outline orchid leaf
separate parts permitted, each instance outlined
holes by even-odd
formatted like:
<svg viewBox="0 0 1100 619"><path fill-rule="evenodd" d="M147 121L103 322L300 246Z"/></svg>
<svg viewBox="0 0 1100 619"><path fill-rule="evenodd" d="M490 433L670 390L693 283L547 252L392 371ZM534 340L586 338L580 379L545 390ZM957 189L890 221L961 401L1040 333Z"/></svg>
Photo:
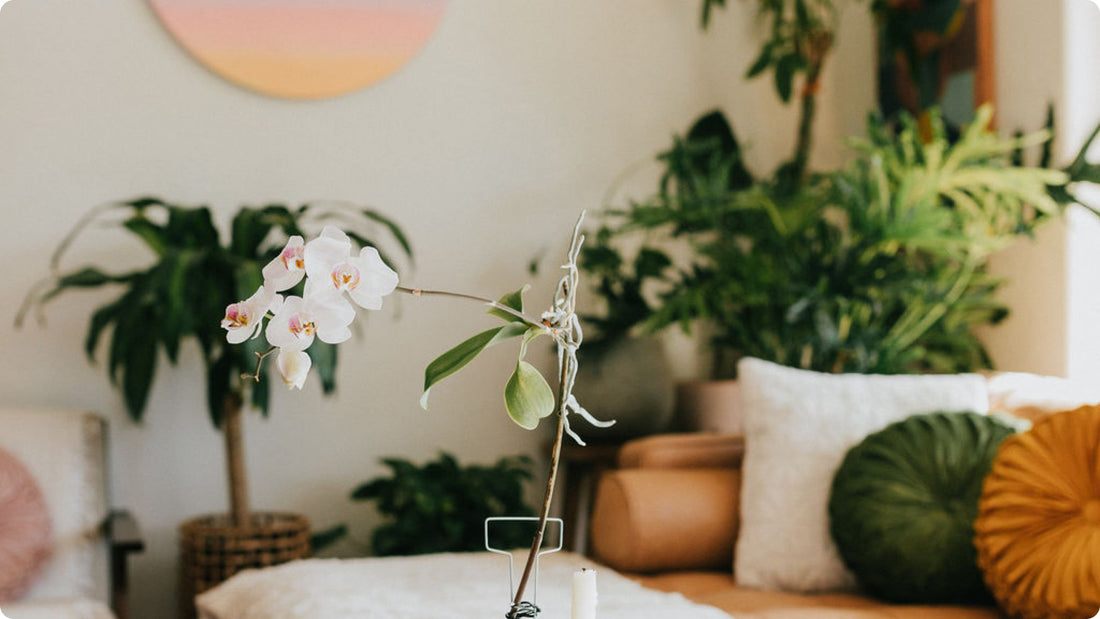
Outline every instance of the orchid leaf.
<svg viewBox="0 0 1100 619"><path fill-rule="evenodd" d="M530 289L530 284L525 284L522 288L501 297L497 302L518 312L522 313L524 305L522 297L525 292ZM510 322L516 321L518 317L508 312L498 308L493 308L488 311L489 314Z"/></svg>
<svg viewBox="0 0 1100 619"><path fill-rule="evenodd" d="M531 364L524 361L519 361L505 388L504 396L506 408L510 417L521 427L531 430L536 428L540 419L548 416L553 413L555 401L551 388L540 372Z"/></svg>
<svg viewBox="0 0 1100 619"><path fill-rule="evenodd" d="M471 337L439 356L428 365L425 371L424 391L420 401L422 407L426 410L430 389L441 380L457 372L474 360L485 349L502 341L522 335L528 328L522 323L511 323L511 324L484 331Z"/></svg>

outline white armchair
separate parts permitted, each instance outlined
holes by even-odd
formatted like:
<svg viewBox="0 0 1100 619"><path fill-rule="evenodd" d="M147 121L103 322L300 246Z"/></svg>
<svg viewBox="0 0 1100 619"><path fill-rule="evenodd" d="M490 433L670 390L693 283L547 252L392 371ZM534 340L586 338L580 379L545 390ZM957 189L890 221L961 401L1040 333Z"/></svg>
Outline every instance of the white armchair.
<svg viewBox="0 0 1100 619"><path fill-rule="evenodd" d="M23 410L0 409L0 447L18 460L35 481L47 508L51 522L52 546L49 559L27 592L17 600L3 603L3 613L14 619L126 619L126 555L144 549L133 520L124 512L109 512L107 506L104 421L96 415L75 411Z"/></svg>

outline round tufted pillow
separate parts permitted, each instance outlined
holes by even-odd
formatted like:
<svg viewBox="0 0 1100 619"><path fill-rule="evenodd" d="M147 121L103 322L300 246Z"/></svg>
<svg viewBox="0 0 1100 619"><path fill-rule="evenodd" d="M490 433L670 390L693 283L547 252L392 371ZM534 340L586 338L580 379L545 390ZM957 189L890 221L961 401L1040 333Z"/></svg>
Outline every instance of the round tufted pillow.
<svg viewBox="0 0 1100 619"><path fill-rule="evenodd" d="M0 448L0 603L17 599L30 588L50 557L52 546L52 526L45 499L35 480L18 459Z"/></svg>
<svg viewBox="0 0 1100 619"><path fill-rule="evenodd" d="M1006 441L994 462L981 496L979 514L975 524L978 558L987 583L1000 604L1014 617L1056 619L1093 617L1100 605L1100 406L1090 406L1051 415L1035 423L1030 431Z"/></svg>
<svg viewBox="0 0 1100 619"><path fill-rule="evenodd" d="M843 561L868 593L895 603L949 604L988 603L992 601L983 583L973 547L973 524L983 483L999 444L1015 430L992 418L974 413L940 413L915 415L871 435L848 452L834 478L829 503L830 530Z"/></svg>

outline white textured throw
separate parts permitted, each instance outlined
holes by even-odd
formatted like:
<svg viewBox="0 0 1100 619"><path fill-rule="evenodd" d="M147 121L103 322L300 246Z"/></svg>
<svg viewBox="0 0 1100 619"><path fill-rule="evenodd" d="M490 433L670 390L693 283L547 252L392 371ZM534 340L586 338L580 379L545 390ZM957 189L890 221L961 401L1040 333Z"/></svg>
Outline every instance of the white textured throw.
<svg viewBox="0 0 1100 619"><path fill-rule="evenodd" d="M261 570L248 570L196 598L201 619L436 619L443 617L465 619L503 618L509 607L508 558L488 552L345 560L306 560ZM537 600L542 612L539 619L570 619L572 574L584 567L597 570L598 608L599 619L729 619L729 615L712 607L695 604L676 594L649 590L608 569L569 552L543 556L541 562ZM516 558L516 581L527 552L521 551Z"/></svg>
<svg viewBox="0 0 1100 619"><path fill-rule="evenodd" d="M988 412L988 397L984 379L977 375L930 375L924 376L832 375L793 369L756 359L744 359L738 366L745 426L746 452L743 467L740 531L736 546L735 574L739 584L757 588L809 592L852 589L856 581L843 565L829 533L827 507L832 479L846 452L869 434L913 414L940 411Z"/></svg>

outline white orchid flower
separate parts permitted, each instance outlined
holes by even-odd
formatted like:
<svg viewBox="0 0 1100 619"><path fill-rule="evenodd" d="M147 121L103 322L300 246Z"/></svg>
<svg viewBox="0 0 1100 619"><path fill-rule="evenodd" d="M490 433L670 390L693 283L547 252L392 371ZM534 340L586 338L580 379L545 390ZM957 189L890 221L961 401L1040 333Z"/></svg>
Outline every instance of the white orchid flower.
<svg viewBox="0 0 1100 619"><path fill-rule="evenodd" d="M268 342L282 351L303 351L311 345L316 337L327 343L334 344L340 343L350 338L351 332L348 326L354 320L355 312L350 305L330 294L318 293L314 294L312 282L307 281L305 298L289 295L267 325L266 334Z"/></svg>
<svg viewBox="0 0 1100 619"><path fill-rule="evenodd" d="M277 310L281 302L281 297L265 286L260 286L254 294L246 300L235 303L227 306L225 316L221 323L222 328L227 330L226 338L230 344L239 344L258 335L263 323L263 319L267 312Z"/></svg>
<svg viewBox="0 0 1100 619"><path fill-rule="evenodd" d="M277 358L276 364L285 384L290 388L301 390L307 377L313 361L306 352L281 349Z"/></svg>
<svg viewBox="0 0 1100 619"><path fill-rule="evenodd" d="M262 271L265 286L271 287L273 291L281 291L286 290L298 284L305 275L304 240L301 236L291 236L286 245L279 255L265 266Z"/></svg>
<svg viewBox="0 0 1100 619"><path fill-rule="evenodd" d="M310 279L325 290L340 293L346 292L357 305L370 310L377 310L382 308L382 298L395 290L399 280L397 273L383 262L377 250L372 247L362 248L357 258L351 255L351 241L344 232L333 226L326 226L319 237L306 244L304 252L306 274Z"/></svg>

